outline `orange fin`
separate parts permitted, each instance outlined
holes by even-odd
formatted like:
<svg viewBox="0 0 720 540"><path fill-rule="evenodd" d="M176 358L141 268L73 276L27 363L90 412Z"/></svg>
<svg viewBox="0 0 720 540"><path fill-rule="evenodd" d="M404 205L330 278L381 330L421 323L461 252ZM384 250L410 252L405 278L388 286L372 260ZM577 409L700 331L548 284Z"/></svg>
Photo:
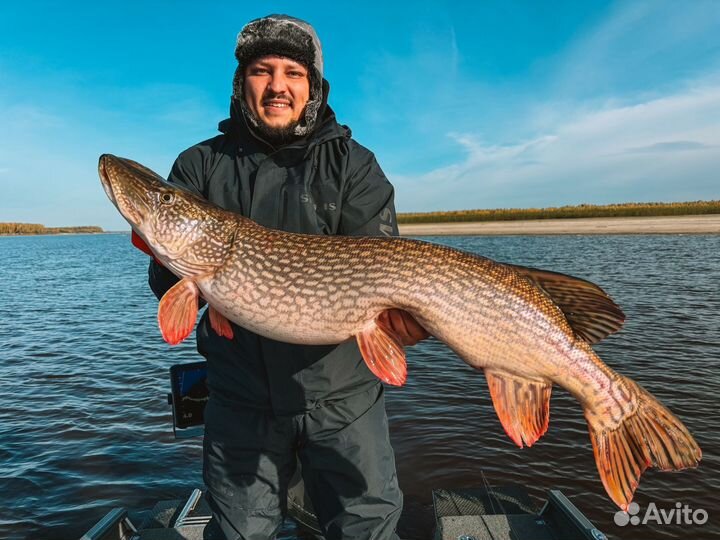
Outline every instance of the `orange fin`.
<svg viewBox="0 0 720 540"><path fill-rule="evenodd" d="M609 496L622 510L627 511L641 475L649 465L665 471L696 467L702 456L702 452L694 439L682 422L645 390L629 379L622 378L629 392L637 395L638 408L634 413L622 420L619 426L611 430L594 427L590 420L592 416L585 411L599 475Z"/></svg>
<svg viewBox="0 0 720 540"><path fill-rule="evenodd" d="M161 299L158 310L158 322L164 340L171 345L175 345L183 341L192 331L196 322L198 311L199 290L194 282L186 278L181 280L170 289Z"/></svg>
<svg viewBox="0 0 720 540"><path fill-rule="evenodd" d="M356 338L362 355L369 370L385 383L396 386L401 386L405 383L407 376L406 358L402 343L396 334L384 326L373 321L367 328L357 334Z"/></svg>
<svg viewBox="0 0 720 540"><path fill-rule="evenodd" d="M547 431L549 420L549 406L552 384L519 377L503 372L485 370L485 374L495 410L508 436L521 448L525 445L530 447Z"/></svg>
<svg viewBox="0 0 720 540"><path fill-rule="evenodd" d="M555 272L504 263L530 281L546 293L563 312L568 322L578 336L588 343L593 344L598 342L621 328L625 320L625 315L618 305L598 285L583 279Z"/></svg>
<svg viewBox="0 0 720 540"><path fill-rule="evenodd" d="M209 310L209 318L212 329L220 336L229 339L233 339L234 333L230 321L221 314L214 308L210 305Z"/></svg>

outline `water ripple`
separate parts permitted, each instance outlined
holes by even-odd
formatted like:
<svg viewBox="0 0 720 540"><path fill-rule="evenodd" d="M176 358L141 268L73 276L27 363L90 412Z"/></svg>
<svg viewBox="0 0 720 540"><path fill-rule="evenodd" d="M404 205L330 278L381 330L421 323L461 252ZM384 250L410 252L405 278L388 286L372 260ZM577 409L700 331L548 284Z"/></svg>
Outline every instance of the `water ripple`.
<svg viewBox="0 0 720 540"><path fill-rule="evenodd" d="M629 317L623 330L595 347L605 362L647 387L686 423L705 452L701 468L672 475L649 470L643 477L635 500L644 508L651 502L669 510L678 501L709 511L711 520L702 530L647 524L627 531L613 524L615 508L605 495L597 473L582 411L572 397L560 388L553 389L549 432L532 448L518 449L506 436L494 412L484 377L458 360L443 344L431 339L408 351L409 379L405 388L387 388L387 407L399 476L406 500L400 531L403 538L428 539L432 531L431 488L483 485L482 472L492 486L514 482L528 486L533 499L541 502L549 489L561 489L601 529L613 537L645 539L719 536L720 455L718 410L720 341L720 243L717 236L465 237L432 239L500 260L559 271L595 281L617 300ZM166 398L169 365L198 360L192 340L171 349L160 339L155 316L157 302L147 288L147 258L130 247L128 235L0 238L0 383L9 396L0 412L0 509L0 538L77 538L113 506L148 508L161 499L182 498L201 483L202 440L173 440L171 418ZM281 539L299 538L293 524L284 526Z"/></svg>

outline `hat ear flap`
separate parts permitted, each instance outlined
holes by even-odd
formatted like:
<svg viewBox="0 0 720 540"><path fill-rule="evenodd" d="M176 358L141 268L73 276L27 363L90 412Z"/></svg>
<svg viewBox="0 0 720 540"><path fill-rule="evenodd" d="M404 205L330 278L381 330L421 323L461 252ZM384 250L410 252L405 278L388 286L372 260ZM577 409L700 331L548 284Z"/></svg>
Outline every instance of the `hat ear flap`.
<svg viewBox="0 0 720 540"><path fill-rule="evenodd" d="M244 76L244 65L238 65L235 71L233 79L232 88L232 97L238 99L242 99L243 94Z"/></svg>

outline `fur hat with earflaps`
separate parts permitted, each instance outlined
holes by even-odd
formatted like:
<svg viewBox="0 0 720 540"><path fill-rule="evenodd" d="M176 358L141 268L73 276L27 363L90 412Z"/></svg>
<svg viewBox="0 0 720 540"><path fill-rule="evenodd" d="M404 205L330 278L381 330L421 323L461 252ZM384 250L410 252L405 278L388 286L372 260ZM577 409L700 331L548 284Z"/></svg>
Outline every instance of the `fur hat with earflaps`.
<svg viewBox="0 0 720 540"><path fill-rule="evenodd" d="M301 63L308 69L310 85L310 96L306 105L304 118L295 128L294 135L303 136L311 132L315 126L319 109L323 101L322 89L323 71L322 49L318 36L311 25L304 21L285 15L271 15L249 22L238 35L235 53L238 63L233 82L233 97L239 101L245 116L257 128L258 120L247 107L243 98L244 69L251 61L262 56L275 55L286 57Z"/></svg>

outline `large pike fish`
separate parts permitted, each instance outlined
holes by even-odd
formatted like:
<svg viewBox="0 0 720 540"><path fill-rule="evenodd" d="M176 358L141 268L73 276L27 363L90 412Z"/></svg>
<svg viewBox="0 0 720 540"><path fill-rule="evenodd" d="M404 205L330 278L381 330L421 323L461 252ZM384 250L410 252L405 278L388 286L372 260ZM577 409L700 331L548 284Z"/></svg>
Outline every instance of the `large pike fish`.
<svg viewBox="0 0 720 540"><path fill-rule="evenodd" d="M241 216L221 209L191 193L165 182L152 171L131 160L103 154L98 171L107 195L158 260L181 279L161 300L157 317L164 339L174 345L190 335L197 319L199 297L208 301L212 328L222 336L233 337L230 321L274 340L302 344L335 344L355 338L370 370L388 384L402 385L407 377L402 339L381 316L389 310L402 310L474 368L484 370L495 410L507 434L520 447L531 445L547 431L552 384L568 389L583 407L600 477L612 501L626 510L644 470L651 465L665 471L697 466L702 452L682 422L642 387L605 365L590 346L620 328L625 318L622 312L598 286L584 280L546 271L505 264L445 246L404 238L320 236L295 234L265 228Z"/></svg>

